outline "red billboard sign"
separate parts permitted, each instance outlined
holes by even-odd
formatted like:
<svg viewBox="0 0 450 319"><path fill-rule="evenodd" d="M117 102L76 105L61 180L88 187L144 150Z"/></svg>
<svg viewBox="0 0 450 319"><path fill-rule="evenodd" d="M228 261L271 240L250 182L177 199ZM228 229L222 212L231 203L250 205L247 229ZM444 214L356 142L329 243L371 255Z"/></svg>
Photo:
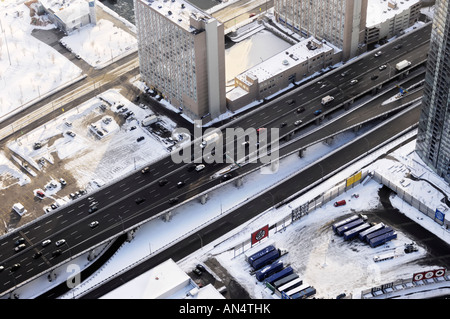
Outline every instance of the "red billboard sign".
<svg viewBox="0 0 450 319"><path fill-rule="evenodd" d="M268 237L269 233L269 225L267 225L263 227L256 231L251 234L251 245L252 245L260 241L264 238Z"/></svg>
<svg viewBox="0 0 450 319"><path fill-rule="evenodd" d="M434 269L436 270L424 271L426 272L415 273L413 276L413 281L418 281L432 278L441 277L445 275L446 271L445 269Z"/></svg>

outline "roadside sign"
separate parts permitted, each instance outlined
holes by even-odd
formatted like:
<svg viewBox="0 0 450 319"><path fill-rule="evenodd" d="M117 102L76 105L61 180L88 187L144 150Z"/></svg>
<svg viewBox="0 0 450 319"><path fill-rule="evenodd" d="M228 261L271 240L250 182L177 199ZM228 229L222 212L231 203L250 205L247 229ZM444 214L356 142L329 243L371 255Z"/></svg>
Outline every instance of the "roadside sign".
<svg viewBox="0 0 450 319"><path fill-rule="evenodd" d="M435 221L442 225L444 222L445 214L438 209L436 209L435 214Z"/></svg>
<svg viewBox="0 0 450 319"><path fill-rule="evenodd" d="M251 234L251 245L252 245L258 242L267 237L268 237L269 233L269 226L268 224L256 231Z"/></svg>
<svg viewBox="0 0 450 319"><path fill-rule="evenodd" d="M413 274L413 281L419 281L424 279L428 279L440 277L444 276L446 271L444 268L440 268L442 269L438 269L422 272Z"/></svg>

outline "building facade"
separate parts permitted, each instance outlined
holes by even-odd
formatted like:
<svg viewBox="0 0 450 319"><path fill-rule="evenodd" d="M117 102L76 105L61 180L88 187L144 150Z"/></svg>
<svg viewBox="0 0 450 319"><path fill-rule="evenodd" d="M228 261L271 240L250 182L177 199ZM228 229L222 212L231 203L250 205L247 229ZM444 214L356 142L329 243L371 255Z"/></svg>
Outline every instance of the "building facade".
<svg viewBox="0 0 450 319"><path fill-rule="evenodd" d="M312 36L319 40L324 40L329 42L342 50L343 54L343 59L347 60L365 51L364 46L365 31L368 0L274 0L274 11L277 22L305 37Z"/></svg>
<svg viewBox="0 0 450 319"><path fill-rule="evenodd" d="M226 111L225 84L225 65L224 26L215 19L188 3L181 0L135 0L135 17L136 21L141 78L151 88L156 91L172 105L183 110L183 113L193 120L208 117L215 118Z"/></svg>
<svg viewBox="0 0 450 319"><path fill-rule="evenodd" d="M368 45L377 43L381 40L386 40L400 34L406 29L410 27L420 19L420 11L422 4L420 0L413 0L403 1L391 0L379 2L375 0L369 0L368 7L368 12L370 12L367 17L366 27L365 42Z"/></svg>
<svg viewBox="0 0 450 319"><path fill-rule="evenodd" d="M448 183L450 183L450 0L438 0L436 4L430 43L430 48L427 62L427 66L422 104L422 110L419 122L416 145L416 152L423 161Z"/></svg>

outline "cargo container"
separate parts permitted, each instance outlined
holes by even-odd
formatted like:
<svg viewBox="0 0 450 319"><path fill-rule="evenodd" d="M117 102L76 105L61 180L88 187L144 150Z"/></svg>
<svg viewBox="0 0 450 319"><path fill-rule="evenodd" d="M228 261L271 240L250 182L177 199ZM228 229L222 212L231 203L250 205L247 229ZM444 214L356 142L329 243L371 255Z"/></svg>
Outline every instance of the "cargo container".
<svg viewBox="0 0 450 319"><path fill-rule="evenodd" d="M397 234L395 231L391 231L382 235L372 238L369 240L369 245L373 248L383 244L393 239L397 238Z"/></svg>
<svg viewBox="0 0 450 319"><path fill-rule="evenodd" d="M371 227L371 225L367 223L364 223L348 231L344 232L343 236L346 241L354 238L357 237L360 232Z"/></svg>
<svg viewBox="0 0 450 319"><path fill-rule="evenodd" d="M303 284L301 285L296 287L292 289L285 291L284 291L287 296L291 297L295 294L311 286L308 284Z"/></svg>
<svg viewBox="0 0 450 319"><path fill-rule="evenodd" d="M335 223L332 226L333 231L336 231L337 229L338 228L359 218L358 215L353 215L350 217Z"/></svg>
<svg viewBox="0 0 450 319"><path fill-rule="evenodd" d="M366 236L371 233L381 229L385 227L385 226L382 222L371 227L366 230L362 231L358 236L361 241L365 241L366 240Z"/></svg>
<svg viewBox="0 0 450 319"><path fill-rule="evenodd" d="M357 219L340 227L336 230L336 233L340 236L342 236L344 233L345 232L358 226L364 223L365 222L361 219Z"/></svg>
<svg viewBox="0 0 450 319"><path fill-rule="evenodd" d="M295 273L293 273L276 281L272 284L277 288L278 288L284 285L289 282L298 278L299 278L299 275Z"/></svg>
<svg viewBox="0 0 450 319"><path fill-rule="evenodd" d="M280 257L280 251L277 249L275 249L266 254L259 258L254 261L251 265L254 271L258 270L271 263Z"/></svg>
<svg viewBox="0 0 450 319"><path fill-rule="evenodd" d="M387 226L377 231L371 233L366 236L366 242L369 242L370 239L384 234L389 232L393 230L391 227Z"/></svg>
<svg viewBox="0 0 450 319"><path fill-rule="evenodd" d="M314 287L310 286L305 289L291 296L291 299L305 299L315 294L316 294L316 290Z"/></svg>
<svg viewBox="0 0 450 319"><path fill-rule="evenodd" d="M293 280L277 288L277 289L281 294L281 292L285 292L299 286L303 284L303 280L299 278L297 278Z"/></svg>
<svg viewBox="0 0 450 319"><path fill-rule="evenodd" d="M280 271L273 274L266 278L265 281L266 282L272 285L273 285L274 282L280 279L293 273L293 271L292 267L288 266Z"/></svg>
<svg viewBox="0 0 450 319"><path fill-rule="evenodd" d="M268 253L276 249L275 248L273 245L272 245L270 245L260 250L247 258L248 263L251 265L256 260L262 257Z"/></svg>
<svg viewBox="0 0 450 319"><path fill-rule="evenodd" d="M283 262L280 260L279 260L265 267L256 272L256 278L258 281L262 281L274 273L279 271L283 269Z"/></svg>

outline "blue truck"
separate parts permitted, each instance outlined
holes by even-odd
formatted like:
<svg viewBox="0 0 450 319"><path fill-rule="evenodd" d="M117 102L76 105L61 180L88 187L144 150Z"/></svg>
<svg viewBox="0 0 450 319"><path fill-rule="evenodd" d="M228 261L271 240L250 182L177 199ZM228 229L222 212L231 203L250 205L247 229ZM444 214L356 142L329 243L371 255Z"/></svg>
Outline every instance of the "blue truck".
<svg viewBox="0 0 450 319"><path fill-rule="evenodd" d="M283 269L283 262L280 260L278 260L271 264L264 267L256 272L256 279L261 282L262 281L274 273L279 271Z"/></svg>
<svg viewBox="0 0 450 319"><path fill-rule="evenodd" d="M293 271L292 267L289 266L271 275L264 280L266 282L270 284L271 285L273 285L275 281L276 281L293 273Z"/></svg>
<svg viewBox="0 0 450 319"><path fill-rule="evenodd" d="M397 238L397 234L395 231L391 231L391 232L386 233L376 237L370 239L369 241L369 245L373 248L383 244L393 239Z"/></svg>
<svg viewBox="0 0 450 319"><path fill-rule="evenodd" d="M247 260L250 265L257 259L261 258L262 257L268 253L276 249L275 248L273 245L272 245L270 245L260 250L254 254L250 256L249 256Z"/></svg>
<svg viewBox="0 0 450 319"><path fill-rule="evenodd" d="M385 227L386 226L382 223L377 223L379 224L374 225L366 230L360 232L358 236L361 241L365 241L366 240L366 236L371 233L381 229Z"/></svg>
<svg viewBox="0 0 450 319"><path fill-rule="evenodd" d="M371 225L367 223L364 223L360 225L345 232L344 232L343 236L346 241L350 240L358 236L359 233L364 230L370 227L371 227Z"/></svg>
<svg viewBox="0 0 450 319"><path fill-rule="evenodd" d="M303 290L300 290L302 291L296 293L291 296L291 299L305 299L315 294L316 294L316 290L314 287L310 286Z"/></svg>
<svg viewBox="0 0 450 319"><path fill-rule="evenodd" d="M338 228L336 229L336 233L340 236L342 236L344 233L345 232L360 225L364 223L364 220L359 218Z"/></svg>
<svg viewBox="0 0 450 319"><path fill-rule="evenodd" d="M366 242L369 243L370 239L384 234L394 230L391 227L387 226L377 231L371 233L366 236Z"/></svg>

